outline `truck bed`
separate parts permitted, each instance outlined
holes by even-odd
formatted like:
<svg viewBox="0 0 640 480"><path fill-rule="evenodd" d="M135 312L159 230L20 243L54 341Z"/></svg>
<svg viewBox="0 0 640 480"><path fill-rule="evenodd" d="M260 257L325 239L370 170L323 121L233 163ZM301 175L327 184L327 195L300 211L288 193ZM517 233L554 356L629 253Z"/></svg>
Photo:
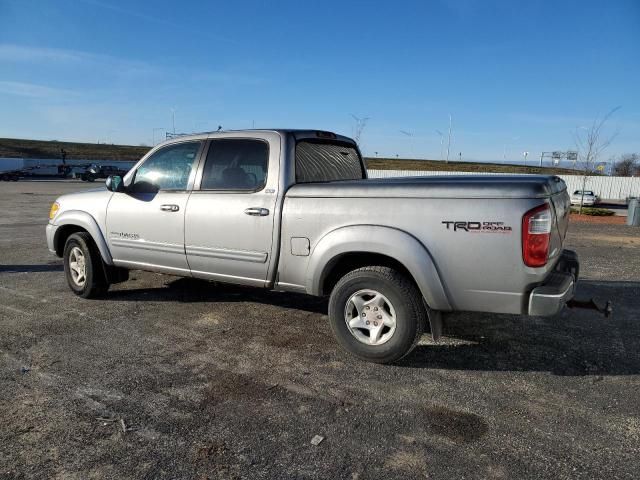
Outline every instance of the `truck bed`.
<svg viewBox="0 0 640 480"><path fill-rule="evenodd" d="M321 239L333 231L358 225L382 226L409 233L418 240L430 254L444 287L452 309L509 313L526 313L527 294L552 270L561 252L568 221L568 196L564 182L557 176L448 176L346 181L296 185L289 189L284 201L279 281L303 288L309 279L304 278L309 256L292 255L291 238L309 238L311 256ZM543 268L527 268L522 261L521 228L523 214L546 201L553 203L557 219L552 235L550 260ZM454 228L453 222L461 223L470 222L495 225L495 229L476 231Z"/></svg>
<svg viewBox="0 0 640 480"><path fill-rule="evenodd" d="M433 176L402 178L365 179L322 183L297 184L289 189L286 196L293 197L361 197L426 198L546 198L566 190L566 186L560 177L537 175L519 175L483 176L453 175L451 176Z"/></svg>

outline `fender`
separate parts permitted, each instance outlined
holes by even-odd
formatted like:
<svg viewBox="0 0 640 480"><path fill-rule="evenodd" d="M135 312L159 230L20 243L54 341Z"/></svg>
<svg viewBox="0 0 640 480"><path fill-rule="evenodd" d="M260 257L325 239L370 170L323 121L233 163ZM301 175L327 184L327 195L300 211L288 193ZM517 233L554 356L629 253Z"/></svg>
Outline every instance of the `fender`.
<svg viewBox="0 0 640 480"><path fill-rule="evenodd" d="M107 244L100 228L93 216L85 212L76 210L69 210L61 213L55 220L55 226L57 227L54 238L54 245L57 244L60 227L66 225L75 225L83 228L91 235L99 250L103 260L108 265L113 265L113 261Z"/></svg>
<svg viewBox="0 0 640 480"><path fill-rule="evenodd" d="M334 260L340 255L355 252L368 252L388 256L398 261L411 273L430 309L448 311L452 310L439 274L435 264L428 250L418 239L404 231L389 227L370 225L356 225L339 228L330 232L319 240L312 251L308 265L305 279L307 291L314 295L320 295L323 282L331 267Z"/></svg>

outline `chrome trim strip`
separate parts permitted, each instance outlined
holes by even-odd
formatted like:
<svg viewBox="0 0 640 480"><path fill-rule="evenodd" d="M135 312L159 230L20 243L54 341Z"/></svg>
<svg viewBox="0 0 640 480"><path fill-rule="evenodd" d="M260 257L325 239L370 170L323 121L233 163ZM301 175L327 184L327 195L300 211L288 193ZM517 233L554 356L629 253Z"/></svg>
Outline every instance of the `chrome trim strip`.
<svg viewBox="0 0 640 480"><path fill-rule="evenodd" d="M112 237L111 236L110 241L113 247L114 246L137 249L179 254L185 254L184 246L182 245L161 243L157 242L151 242L143 240L128 240Z"/></svg>
<svg viewBox="0 0 640 480"><path fill-rule="evenodd" d="M265 252L261 252L225 249L221 248L200 247L194 246L186 246L186 252L187 256L196 256L208 258L217 258L227 260L245 261L255 263L265 263L269 255Z"/></svg>
<svg viewBox="0 0 640 480"><path fill-rule="evenodd" d="M126 267L131 269L147 271L160 272L172 274L182 276L191 276L191 270L174 267L165 266L141 262L135 262L131 261L121 260L114 259L113 263L117 266L122 267Z"/></svg>
<svg viewBox="0 0 640 480"><path fill-rule="evenodd" d="M306 288L305 286L301 285L284 282L277 282L272 289L277 290L290 291L294 292L307 293Z"/></svg>
<svg viewBox="0 0 640 480"><path fill-rule="evenodd" d="M220 274L208 272L199 271L195 270L191 270L192 277L198 278L217 281L224 283L247 285L261 287L265 287L265 280L224 274Z"/></svg>

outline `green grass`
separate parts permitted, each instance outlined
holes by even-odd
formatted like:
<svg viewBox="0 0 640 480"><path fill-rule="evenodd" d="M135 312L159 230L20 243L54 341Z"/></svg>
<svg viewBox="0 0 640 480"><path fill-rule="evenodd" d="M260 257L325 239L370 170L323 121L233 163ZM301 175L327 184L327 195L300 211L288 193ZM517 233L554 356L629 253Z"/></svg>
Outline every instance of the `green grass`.
<svg viewBox="0 0 640 480"><path fill-rule="evenodd" d="M61 158L61 148L67 152L67 159L122 161L137 161L148 151L150 147L138 146L101 144L35 140L0 138L0 157L19 158Z"/></svg>
<svg viewBox="0 0 640 480"><path fill-rule="evenodd" d="M111 161L137 161L148 151L150 147L139 146L66 142L20 139L0 138L0 157L19 158L60 158L60 148L65 149L68 159ZM417 160L382 158L365 158L368 169L395 170L426 170L472 172L566 174L576 174L573 170L562 168L554 168L490 163L472 162L447 162L432 160Z"/></svg>
<svg viewBox="0 0 640 480"><path fill-rule="evenodd" d="M381 158L365 158L368 169L393 170L425 170L444 171L477 172L514 173L543 174L563 174L567 175L576 174L574 170L563 168L538 167L518 165L475 162L448 162L433 160L413 160Z"/></svg>
<svg viewBox="0 0 640 480"><path fill-rule="evenodd" d="M610 210L602 208L590 207L582 207L582 214L592 216L610 216L614 215L614 212ZM579 207L571 207L571 213L577 214L579 211Z"/></svg>

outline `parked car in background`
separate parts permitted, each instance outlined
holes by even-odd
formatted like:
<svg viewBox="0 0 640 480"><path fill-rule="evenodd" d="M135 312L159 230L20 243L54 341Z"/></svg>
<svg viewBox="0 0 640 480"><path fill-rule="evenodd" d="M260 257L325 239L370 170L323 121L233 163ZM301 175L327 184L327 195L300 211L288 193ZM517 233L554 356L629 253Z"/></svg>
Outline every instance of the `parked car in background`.
<svg viewBox="0 0 640 480"><path fill-rule="evenodd" d="M571 205L580 205L581 203L585 206L590 206L594 205L598 203L599 199L593 191L587 190L581 191L583 190L575 190L571 196Z"/></svg>
<svg viewBox="0 0 640 480"><path fill-rule="evenodd" d="M122 176L126 174L128 170L116 166L106 165L101 165L91 164L81 175L81 180L86 181L92 182L98 179L106 178L112 175Z"/></svg>

